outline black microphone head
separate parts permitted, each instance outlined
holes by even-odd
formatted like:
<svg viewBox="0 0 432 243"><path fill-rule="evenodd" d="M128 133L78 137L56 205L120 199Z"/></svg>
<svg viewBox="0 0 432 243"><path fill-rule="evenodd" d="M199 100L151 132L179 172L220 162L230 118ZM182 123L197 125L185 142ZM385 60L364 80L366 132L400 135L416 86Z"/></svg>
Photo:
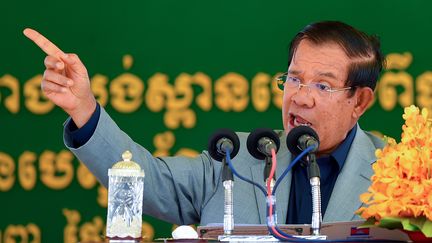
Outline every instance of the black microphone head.
<svg viewBox="0 0 432 243"><path fill-rule="evenodd" d="M278 135L273 130L266 128L258 128L249 134L247 141L247 148L249 152L254 158L262 160L266 158L266 155L264 154L258 149L259 145L259 140L262 138L266 137L272 140L276 146L276 151L277 153L280 147L280 140Z"/></svg>
<svg viewBox="0 0 432 243"><path fill-rule="evenodd" d="M225 156L226 156L225 151L221 151L219 150L217 145L219 141L223 139L227 139L232 143L233 147L233 148L230 154L230 158L234 158L237 154L239 150L240 144L239 138L238 137L236 133L229 129L220 129L213 133L209 140L208 147L208 151L211 157L216 160L218 161L222 161Z"/></svg>
<svg viewBox="0 0 432 243"><path fill-rule="evenodd" d="M319 142L319 137L317 133L311 127L307 126L298 126L294 128L288 133L286 140L286 143L288 148L292 154L296 155L300 154L303 150L302 149L299 145L299 140L302 136L307 135L312 137L317 141Z"/></svg>

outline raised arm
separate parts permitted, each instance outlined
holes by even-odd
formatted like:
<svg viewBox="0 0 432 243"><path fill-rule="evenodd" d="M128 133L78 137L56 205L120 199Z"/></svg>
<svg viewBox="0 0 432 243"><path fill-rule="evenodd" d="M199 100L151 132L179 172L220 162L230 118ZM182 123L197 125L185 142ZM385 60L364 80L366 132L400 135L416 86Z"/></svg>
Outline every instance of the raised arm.
<svg viewBox="0 0 432 243"><path fill-rule="evenodd" d="M77 55L70 53L66 54L53 43L35 30L27 28L23 32L25 36L31 40L44 51L47 55L44 61L45 69L42 82L41 87L46 97L69 114L75 123L80 129L89 119L94 111L96 106L96 101L90 87L90 80L86 68Z"/></svg>

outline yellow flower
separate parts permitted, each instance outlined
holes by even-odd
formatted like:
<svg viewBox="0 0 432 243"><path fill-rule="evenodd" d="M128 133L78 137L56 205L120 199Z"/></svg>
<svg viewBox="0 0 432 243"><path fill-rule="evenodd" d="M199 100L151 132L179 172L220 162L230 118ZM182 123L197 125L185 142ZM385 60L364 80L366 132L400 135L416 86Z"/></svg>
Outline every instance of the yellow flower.
<svg viewBox="0 0 432 243"><path fill-rule="evenodd" d="M372 182L367 192L361 195L360 200L368 207L362 207L356 212L366 219L373 217L378 221L383 218L388 217L419 217L423 216L432 221L432 121L428 117L428 111L425 107L421 110L413 105L404 109L403 119L406 121L402 127L401 142L397 143L393 138L385 137L387 144L383 149L378 149L375 154L378 160L373 165L374 174L371 178Z"/></svg>

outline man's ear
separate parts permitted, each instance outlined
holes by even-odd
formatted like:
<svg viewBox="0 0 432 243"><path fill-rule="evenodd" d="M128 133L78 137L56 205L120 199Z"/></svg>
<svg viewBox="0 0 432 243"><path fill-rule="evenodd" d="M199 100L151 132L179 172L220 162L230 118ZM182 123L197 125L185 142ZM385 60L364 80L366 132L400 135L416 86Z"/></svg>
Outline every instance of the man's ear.
<svg viewBox="0 0 432 243"><path fill-rule="evenodd" d="M353 114L353 118L358 119L359 119L362 114L366 111L370 104L374 99L374 92L371 88L367 87L358 87L354 96L355 100L355 104Z"/></svg>

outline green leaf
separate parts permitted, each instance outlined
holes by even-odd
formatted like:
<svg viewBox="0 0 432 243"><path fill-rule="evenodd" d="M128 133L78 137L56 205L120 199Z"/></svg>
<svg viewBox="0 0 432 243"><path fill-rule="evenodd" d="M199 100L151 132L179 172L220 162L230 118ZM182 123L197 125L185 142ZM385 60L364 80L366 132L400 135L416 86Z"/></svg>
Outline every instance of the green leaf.
<svg viewBox="0 0 432 243"><path fill-rule="evenodd" d="M387 217L382 219L381 219L379 223L379 227L381 227L391 229L399 229L403 228L402 220L404 219L397 217Z"/></svg>
<svg viewBox="0 0 432 243"><path fill-rule="evenodd" d="M359 226L357 227L360 228L366 228L375 227L378 225L375 225L376 221L377 220L373 217L368 218L364 223L363 223Z"/></svg>
<svg viewBox="0 0 432 243"><path fill-rule="evenodd" d="M412 218L390 217L382 218L377 225L376 223L376 219L373 217L367 219L367 220L357 228L361 228L380 227L390 229L403 229L407 231L420 231L427 237L432 237L432 222L425 217Z"/></svg>
<svg viewBox="0 0 432 243"><path fill-rule="evenodd" d="M403 227L403 229L410 231L419 231L420 229L419 227L413 224L411 224L411 220L413 219L408 218L404 218L401 220Z"/></svg>
<svg viewBox="0 0 432 243"><path fill-rule="evenodd" d="M428 220L426 220L423 225L421 229L421 230L426 237L431 237L432 239L432 221Z"/></svg>
<svg viewBox="0 0 432 243"><path fill-rule="evenodd" d="M427 220L425 217L419 217L415 218L410 218L409 221L410 219L410 224L414 225L419 229L421 229L422 228L424 224Z"/></svg>

